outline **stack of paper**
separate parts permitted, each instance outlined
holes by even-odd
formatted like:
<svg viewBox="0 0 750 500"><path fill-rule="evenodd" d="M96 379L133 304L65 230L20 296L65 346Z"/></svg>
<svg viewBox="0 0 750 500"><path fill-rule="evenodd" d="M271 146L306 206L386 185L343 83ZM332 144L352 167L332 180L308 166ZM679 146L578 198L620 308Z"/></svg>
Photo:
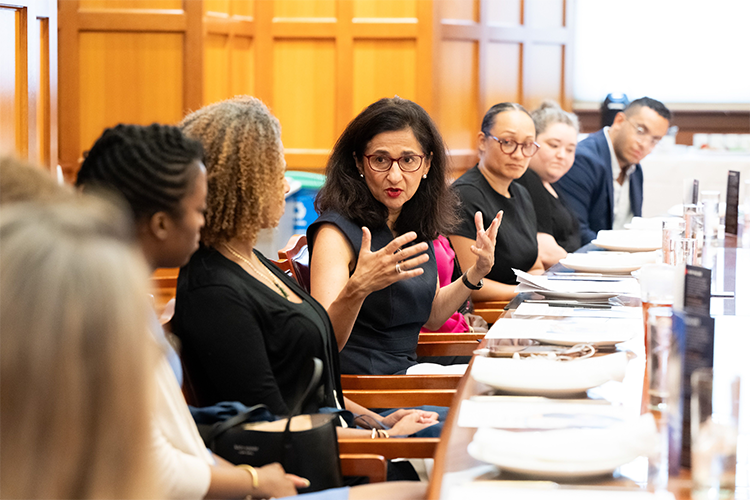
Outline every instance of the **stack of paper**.
<svg viewBox="0 0 750 500"><path fill-rule="evenodd" d="M533 275L519 270L514 269L519 284L516 288L515 292L535 292L548 297L583 299L602 299L623 294L640 296L640 287L634 278L613 279L609 281L601 280L567 280L551 279L546 276Z"/></svg>

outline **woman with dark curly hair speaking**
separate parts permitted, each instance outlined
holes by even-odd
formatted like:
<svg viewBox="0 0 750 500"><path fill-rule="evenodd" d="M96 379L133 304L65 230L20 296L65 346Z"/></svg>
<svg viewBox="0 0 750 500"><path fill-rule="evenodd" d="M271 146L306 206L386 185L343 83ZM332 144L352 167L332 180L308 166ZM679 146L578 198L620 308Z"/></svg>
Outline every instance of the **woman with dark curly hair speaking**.
<svg viewBox="0 0 750 500"><path fill-rule="evenodd" d="M329 312L340 352L342 373L365 374L401 374L417 363L416 350L420 327L437 329L466 301L471 291L482 287L482 279L493 266L495 239L500 222L499 212L486 230L480 213L476 218L476 243L472 250L475 257L460 280L440 289L432 240L440 234L447 234L454 223L456 199L448 189L446 148L438 130L425 110L411 101L396 97L378 100L361 112L347 127L335 145L326 169L327 179L315 203L322 216L307 230L311 253L311 293Z"/></svg>

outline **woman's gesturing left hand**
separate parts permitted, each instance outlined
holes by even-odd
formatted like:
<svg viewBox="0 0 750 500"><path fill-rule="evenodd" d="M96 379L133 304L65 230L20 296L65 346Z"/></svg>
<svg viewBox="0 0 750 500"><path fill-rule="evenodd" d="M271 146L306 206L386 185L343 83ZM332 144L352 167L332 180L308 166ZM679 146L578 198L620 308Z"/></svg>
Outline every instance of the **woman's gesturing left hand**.
<svg viewBox="0 0 750 500"><path fill-rule="evenodd" d="M476 240L475 244L471 246L471 250L477 257L475 265L476 271L482 276L486 276L490 271L494 264L495 246L497 233L503 216L503 211L499 211L486 231L484 228L482 212L477 211L475 215L475 223L477 231Z"/></svg>

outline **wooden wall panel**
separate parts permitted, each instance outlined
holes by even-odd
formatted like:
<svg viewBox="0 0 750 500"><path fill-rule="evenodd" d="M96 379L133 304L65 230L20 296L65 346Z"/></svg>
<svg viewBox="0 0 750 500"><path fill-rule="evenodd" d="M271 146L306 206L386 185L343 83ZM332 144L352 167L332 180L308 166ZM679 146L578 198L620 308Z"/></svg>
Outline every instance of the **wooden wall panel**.
<svg viewBox="0 0 750 500"><path fill-rule="evenodd" d="M230 0L204 0L203 4L205 13L217 13L224 14L228 16L231 15L231 4Z"/></svg>
<svg viewBox="0 0 750 500"><path fill-rule="evenodd" d="M442 61L440 79L440 86L437 90L438 95L440 120L438 124L449 149L454 150L474 149L476 144L476 133L479 128L480 117L477 106L478 98L478 48L477 43L460 41L444 41L441 45L441 57Z"/></svg>
<svg viewBox="0 0 750 500"><path fill-rule="evenodd" d="M79 0L79 7L81 10L92 9L173 9L181 10L183 7L183 0ZM64 1L71 1L69 0L61 0Z"/></svg>
<svg viewBox="0 0 750 500"><path fill-rule="evenodd" d="M518 25L522 24L522 2L519 0L486 0L486 20L489 25Z"/></svg>
<svg viewBox="0 0 750 500"><path fill-rule="evenodd" d="M524 0L523 9L524 25L540 28L541 27L561 27L565 25L564 16L565 1L561 0Z"/></svg>
<svg viewBox="0 0 750 500"><path fill-rule="evenodd" d="M440 6L442 19L446 19L472 21L476 22L479 20L480 0L438 0L441 4Z"/></svg>
<svg viewBox="0 0 750 500"><path fill-rule="evenodd" d="M16 80L18 51L17 46L17 18L19 14L16 8L0 7L0 68L4 68L0 72L0 153L17 151L17 122L20 111L18 107L19 91Z"/></svg>
<svg viewBox="0 0 750 500"><path fill-rule="evenodd" d="M353 14L355 18L417 18L417 2L422 0L354 0L353 9Z"/></svg>
<svg viewBox="0 0 750 500"><path fill-rule="evenodd" d="M88 149L105 128L121 122L148 125L153 122L178 123L183 115L183 35L170 33L129 33L111 32L107 33L85 32L80 34L80 112L81 118L79 151Z"/></svg>
<svg viewBox="0 0 750 500"><path fill-rule="evenodd" d="M436 116L439 125L447 137L456 177L475 163L475 139L470 144L466 137L473 137L478 129L481 118L489 107L497 102L516 101L532 110L545 98L553 98L569 109L573 101L569 81L571 62L566 49L572 45L573 37L570 27L575 0L483 0L476 2L453 0L439 0L439 48L435 56L439 66L436 84L439 96ZM470 44L477 46L474 66L467 68L465 60L459 61L454 44ZM475 117L470 126L467 118L470 114ZM463 117L463 121L456 121L457 116ZM472 71L470 78L464 71ZM456 84L457 78L464 84Z"/></svg>
<svg viewBox="0 0 750 500"><path fill-rule="evenodd" d="M487 46L487 69L484 73L485 82L483 87L485 92L482 100L488 108L496 103L505 102L517 102L521 101L522 92L521 67L522 49L521 44L509 42L502 43L490 42ZM486 110L481 110L482 116Z"/></svg>
<svg viewBox="0 0 750 500"><path fill-rule="evenodd" d="M57 14L56 3L52 0L15 0L10 4L0 5L0 154L12 154L52 170L57 163Z"/></svg>
<svg viewBox="0 0 750 500"><path fill-rule="evenodd" d="M208 104L229 98L231 97L230 58L229 36L212 34L207 34L204 40L204 84L203 88L204 92L203 104Z"/></svg>
<svg viewBox="0 0 750 500"><path fill-rule="evenodd" d="M273 113L278 117L282 125L282 140L286 148L313 149L330 149L336 139L335 120L335 96L336 48L333 40L276 40L274 44L273 77L273 90L274 98L271 104Z"/></svg>
<svg viewBox="0 0 750 500"><path fill-rule="evenodd" d="M336 0L273 0L274 8L273 16L277 18L337 18L337 4Z"/></svg>
<svg viewBox="0 0 750 500"><path fill-rule="evenodd" d="M383 97L391 97L395 95L412 100L416 100L416 42L412 40L355 40L354 45L353 80L353 113L358 113L368 105Z"/></svg>
<svg viewBox="0 0 750 500"><path fill-rule="evenodd" d="M547 44L527 43L525 47L527 54L526 64L524 73L525 89L525 97L524 104L530 110L537 108L544 99L553 99L560 104L564 100L563 89L563 48L557 44Z"/></svg>
<svg viewBox="0 0 750 500"><path fill-rule="evenodd" d="M236 16L253 17L255 10L255 0L231 0L230 7L230 15ZM267 1L265 0L259 0L262 1Z"/></svg>
<svg viewBox="0 0 750 500"><path fill-rule="evenodd" d="M254 95L255 62L254 55L253 39L248 37L233 37L231 40L231 46L230 61L231 67L230 76L231 80L230 85L230 95Z"/></svg>
<svg viewBox="0 0 750 500"><path fill-rule="evenodd" d="M38 42L39 52L39 74L37 98L36 126L37 140L37 161L44 165L51 166L51 132L52 128L51 113L51 77L50 54L50 22L49 18L36 19L39 38ZM55 154L55 164L58 162Z"/></svg>

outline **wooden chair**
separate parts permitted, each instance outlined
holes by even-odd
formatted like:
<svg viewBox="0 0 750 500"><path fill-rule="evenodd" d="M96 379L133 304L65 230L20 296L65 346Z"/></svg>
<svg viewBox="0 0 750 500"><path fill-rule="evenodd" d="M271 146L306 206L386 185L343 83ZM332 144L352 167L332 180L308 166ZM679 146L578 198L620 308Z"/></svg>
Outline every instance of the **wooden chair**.
<svg viewBox="0 0 750 500"><path fill-rule="evenodd" d="M509 301L488 301L484 302L474 302L474 313L480 316L489 324L496 322L499 317L505 313L504 308L508 305Z"/></svg>
<svg viewBox="0 0 750 500"><path fill-rule="evenodd" d="M387 462L384 456L380 455L359 453L340 453L342 476L365 476L369 478L369 483L385 482L387 477Z"/></svg>
<svg viewBox="0 0 750 500"><path fill-rule="evenodd" d="M306 291L310 292L310 280L309 255L306 236L297 234L292 236L286 246L278 251L279 263L279 267L286 271L282 266L287 268L289 273Z"/></svg>
<svg viewBox="0 0 750 500"><path fill-rule="evenodd" d="M180 268L160 268L155 270L151 277L151 292L154 298L154 307L157 314L161 316L170 300L174 298L176 294L177 279Z"/></svg>

